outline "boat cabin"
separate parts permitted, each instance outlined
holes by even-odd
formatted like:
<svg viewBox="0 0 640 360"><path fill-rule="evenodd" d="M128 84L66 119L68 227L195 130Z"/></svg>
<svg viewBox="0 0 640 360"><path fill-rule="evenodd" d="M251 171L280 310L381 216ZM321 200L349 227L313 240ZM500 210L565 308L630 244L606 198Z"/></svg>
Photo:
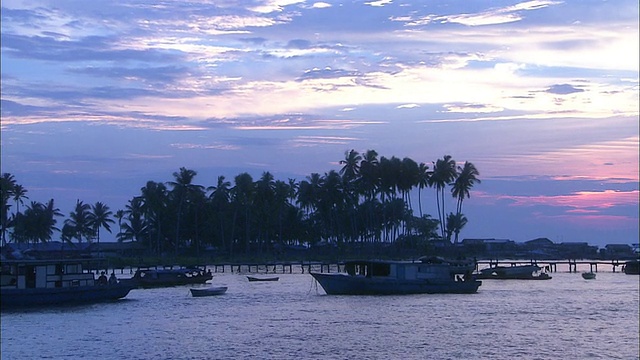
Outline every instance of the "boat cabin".
<svg viewBox="0 0 640 360"><path fill-rule="evenodd" d="M77 286L91 286L95 284L94 273L83 269L82 261L64 260L53 262L50 260L11 260L9 261L3 261L0 274L0 287L23 289L32 288L57 288Z"/></svg>
<svg viewBox="0 0 640 360"><path fill-rule="evenodd" d="M345 263L345 272L349 275L353 276L376 277L385 277L400 280L446 279L459 279L454 275L461 275L470 274L470 270L462 267L453 267L449 264L445 262L439 263L428 262L400 261L349 261Z"/></svg>

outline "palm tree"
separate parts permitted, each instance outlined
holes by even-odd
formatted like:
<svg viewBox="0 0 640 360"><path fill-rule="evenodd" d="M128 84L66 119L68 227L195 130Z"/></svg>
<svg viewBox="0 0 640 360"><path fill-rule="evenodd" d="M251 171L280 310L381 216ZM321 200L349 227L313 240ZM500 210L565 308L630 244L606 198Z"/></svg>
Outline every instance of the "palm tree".
<svg viewBox="0 0 640 360"><path fill-rule="evenodd" d="M100 228L104 228L111 233L110 223L111 224L115 223L111 217L114 213L106 205L101 202L96 202L92 207L91 211L90 216L91 225L97 237L97 241L98 255L100 251Z"/></svg>
<svg viewBox="0 0 640 360"><path fill-rule="evenodd" d="M218 176L216 186L209 187L208 190L211 190L210 199L211 203L216 214L218 225L219 235L223 250L227 248L225 234L225 226L226 222L225 215L227 211L230 200L230 189L231 183L225 180L225 176Z"/></svg>
<svg viewBox="0 0 640 360"><path fill-rule="evenodd" d="M360 168L359 163L361 162L362 158L358 152L353 149L345 152L345 159L340 161L340 165L344 165L339 173L347 183L353 180L358 176Z"/></svg>
<svg viewBox="0 0 640 360"><path fill-rule="evenodd" d="M244 218L244 234L245 250L248 254L250 248L251 240L251 212L255 199L255 191L253 179L249 173L241 173L234 178L235 185L232 189L232 193L234 205L235 205L233 225L233 231L235 231L235 220L239 212L242 211ZM232 234L232 239L236 239L235 238Z"/></svg>
<svg viewBox="0 0 640 360"><path fill-rule="evenodd" d="M53 235L53 231L61 231L55 226L57 223L56 217L64 216L59 209L54 206L54 199L50 199L44 206L44 224L43 229L46 235L44 241L49 241Z"/></svg>
<svg viewBox="0 0 640 360"><path fill-rule="evenodd" d="M89 204L84 204L82 201L78 200L77 201L74 211L71 212L68 219L65 220L65 225L69 225L73 230L73 234L72 238L77 238L79 243L82 243L83 238L89 239L93 234L93 228L91 223L90 212L91 208Z"/></svg>
<svg viewBox="0 0 640 360"><path fill-rule="evenodd" d="M428 165L424 163L420 163L418 166L417 181L418 192L419 210L420 218L424 217L423 216L422 208L421 203L421 190L427 187L429 183L429 179L431 175Z"/></svg>
<svg viewBox="0 0 640 360"><path fill-rule="evenodd" d="M118 234L115 236L119 237L118 236L122 231L122 220L125 216L126 215L124 210L120 209L119 211L118 209L114 215L114 216L118 221L118 226L119 226L118 230Z"/></svg>
<svg viewBox="0 0 640 360"><path fill-rule="evenodd" d="M12 199L16 202L16 213L20 213L20 204L23 204L23 199L29 199L26 195L27 191L22 185L18 184L16 184L13 189Z"/></svg>
<svg viewBox="0 0 640 360"><path fill-rule="evenodd" d="M379 167L380 163L378 159L378 153L374 150L367 150L362 158L360 165L360 181L361 183L359 187L367 200L372 200L380 186L380 182Z"/></svg>
<svg viewBox="0 0 640 360"><path fill-rule="evenodd" d="M401 172L399 175L398 184L398 188L407 204L409 209L412 210L412 206L410 193L413 187L419 185L419 166L413 159L406 157L402 159L400 168Z"/></svg>
<svg viewBox="0 0 640 360"><path fill-rule="evenodd" d="M462 208L463 200L470 197L470 191L474 184L482 182L477 178L479 175L479 173L475 166L470 162L465 162L464 167L458 167L458 171L459 173L451 189L453 197L457 199L456 213L459 214L462 212Z"/></svg>
<svg viewBox="0 0 640 360"><path fill-rule="evenodd" d="M137 197L127 203L125 212L127 216L128 223L123 223L123 230L119 235L119 241L126 240L132 240L138 242L147 237L148 231L148 226L143 219L143 215L142 200Z"/></svg>
<svg viewBox="0 0 640 360"><path fill-rule="evenodd" d="M447 235L447 240L450 241L452 234L455 234L455 238L454 243L458 244L458 239L460 231L464 228L468 221L466 217L461 213L450 213L447 217L447 227L446 231Z"/></svg>
<svg viewBox="0 0 640 360"><path fill-rule="evenodd" d="M320 193L320 189L323 185L324 180L319 173L312 173L311 175L307 176L305 180L301 181L298 187L298 195L297 202L300 206L300 207L306 211L306 215L308 216L312 213L318 211L318 205Z"/></svg>
<svg viewBox="0 0 640 360"><path fill-rule="evenodd" d="M9 201L13 196L14 189L16 185L16 181L13 175L9 173L3 173L0 179L0 218L2 230L2 244L6 246L6 230L8 229L9 221L9 207L10 209Z"/></svg>
<svg viewBox="0 0 640 360"><path fill-rule="evenodd" d="M148 181L145 187L141 188L141 195L139 196L142 215L145 225L146 231L154 234L148 234L150 238L146 245L151 249L153 247L151 241L151 236L155 235L155 250L156 254L162 253L162 245L164 237L162 225L164 224L166 217L166 209L168 205L168 194L166 186L162 183L152 181Z"/></svg>
<svg viewBox="0 0 640 360"><path fill-rule="evenodd" d="M444 192L446 186L453 182L456 177L457 177L456 164L450 155L445 155L442 159L438 159L434 165L433 171L429 182L431 186L435 187L436 191L436 200L437 204L442 238L445 238L445 234L446 226Z"/></svg>
<svg viewBox="0 0 640 360"><path fill-rule="evenodd" d="M178 200L178 205L176 227L176 237L174 250L177 252L179 246L181 242L180 234L182 217L184 205L190 197L192 192L198 191L201 192L205 189L203 186L192 184L193 178L197 175L196 171L187 169L183 167L181 167L178 172L173 172L174 180L176 180L166 183L173 188L174 199Z"/></svg>

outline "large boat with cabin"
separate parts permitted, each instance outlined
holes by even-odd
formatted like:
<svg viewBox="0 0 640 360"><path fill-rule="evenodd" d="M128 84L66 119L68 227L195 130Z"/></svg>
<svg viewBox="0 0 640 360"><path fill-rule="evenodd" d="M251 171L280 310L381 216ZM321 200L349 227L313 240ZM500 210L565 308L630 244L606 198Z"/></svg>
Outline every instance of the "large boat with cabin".
<svg viewBox="0 0 640 360"><path fill-rule="evenodd" d="M547 272L541 272L542 268L534 264L529 265L499 266L495 266L483 269L473 275L477 279L522 280L548 280L552 278Z"/></svg>
<svg viewBox="0 0 640 360"><path fill-rule="evenodd" d="M123 280L123 281L136 287L146 288L165 287L184 285L203 284L212 279L211 270L207 271L203 268L193 267L192 268L168 269L162 269L142 268L137 270L132 278Z"/></svg>
<svg viewBox="0 0 640 360"><path fill-rule="evenodd" d="M438 258L425 258L415 261L395 261L377 260L349 261L345 262L345 272L337 273L322 273L314 272L310 273L328 295L390 295L413 294L439 294L448 293L467 294L476 293L482 282L474 279L471 275L476 264L464 264L448 261Z"/></svg>
<svg viewBox="0 0 640 360"><path fill-rule="evenodd" d="M98 281L90 267L94 261L88 259L38 260L16 259L18 260L2 260L0 278L0 304L2 308L54 305L96 303L94 302L113 301L126 297L133 287L114 278L111 282L107 281L106 276Z"/></svg>

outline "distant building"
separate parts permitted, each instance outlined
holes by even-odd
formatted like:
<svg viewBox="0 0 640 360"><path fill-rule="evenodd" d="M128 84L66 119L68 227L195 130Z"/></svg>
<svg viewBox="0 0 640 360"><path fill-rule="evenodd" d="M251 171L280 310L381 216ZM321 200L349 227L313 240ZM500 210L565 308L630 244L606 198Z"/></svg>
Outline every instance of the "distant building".
<svg viewBox="0 0 640 360"><path fill-rule="evenodd" d="M472 249L478 251L482 251L493 256L505 255L513 253L517 250L517 246L515 242L511 240L507 239L485 238L464 238L461 243L464 248L468 249Z"/></svg>
<svg viewBox="0 0 640 360"><path fill-rule="evenodd" d="M550 239L546 238L538 238L524 242L525 247L529 249L538 249L553 248L555 245Z"/></svg>
<svg viewBox="0 0 640 360"><path fill-rule="evenodd" d="M595 258L598 253L598 247L589 245L587 242L564 242L557 245L558 250L560 255L565 258L571 259L586 258Z"/></svg>
<svg viewBox="0 0 640 360"><path fill-rule="evenodd" d="M615 259L632 258L636 255L634 250L632 246L628 244L607 244L604 249L604 256Z"/></svg>

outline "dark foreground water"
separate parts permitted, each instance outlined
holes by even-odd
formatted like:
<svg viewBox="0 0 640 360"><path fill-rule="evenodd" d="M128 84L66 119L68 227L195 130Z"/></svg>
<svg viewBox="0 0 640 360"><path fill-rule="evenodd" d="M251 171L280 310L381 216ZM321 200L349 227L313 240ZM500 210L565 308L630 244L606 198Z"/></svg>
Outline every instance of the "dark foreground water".
<svg viewBox="0 0 640 360"><path fill-rule="evenodd" d="M602 271L595 280L583 280L579 273L553 273L553 279L546 281L513 281L485 280L478 293L471 295L347 296L327 296L308 274L280 274L279 282L248 282L244 275L225 273L214 274L213 284L230 287L224 296L192 298L187 287L134 290L124 299L114 303L1 312L1 358L6 359L561 359L639 359L639 277Z"/></svg>

